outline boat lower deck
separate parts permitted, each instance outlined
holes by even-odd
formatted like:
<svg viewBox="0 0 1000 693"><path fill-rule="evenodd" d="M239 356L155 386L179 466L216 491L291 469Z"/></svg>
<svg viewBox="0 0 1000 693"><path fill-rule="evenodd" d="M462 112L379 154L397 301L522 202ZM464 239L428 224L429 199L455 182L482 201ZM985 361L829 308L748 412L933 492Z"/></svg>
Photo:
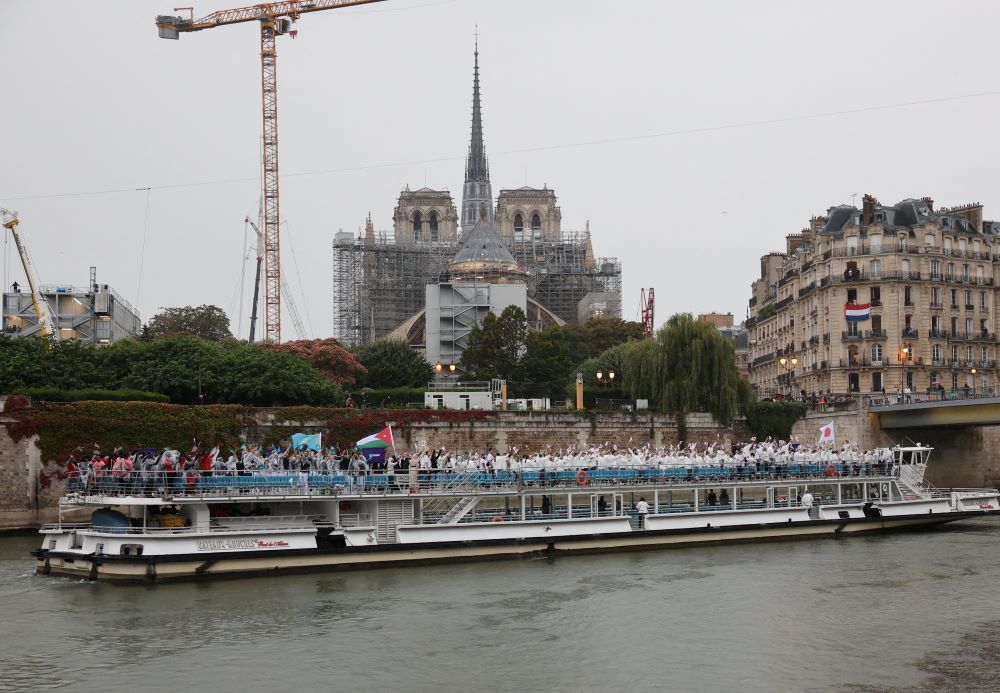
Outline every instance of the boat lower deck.
<svg viewBox="0 0 1000 693"><path fill-rule="evenodd" d="M226 551L165 555L82 555L73 552L42 549L35 552L38 573L42 574L125 582L145 582L268 573L334 570L496 559L514 557L554 556L575 553L622 551L743 542L788 540L874 533L926 528L976 516L998 514L996 510L936 513L923 513L885 517L836 518L735 525L713 525L605 533L525 537L361 546L334 546L263 551Z"/></svg>

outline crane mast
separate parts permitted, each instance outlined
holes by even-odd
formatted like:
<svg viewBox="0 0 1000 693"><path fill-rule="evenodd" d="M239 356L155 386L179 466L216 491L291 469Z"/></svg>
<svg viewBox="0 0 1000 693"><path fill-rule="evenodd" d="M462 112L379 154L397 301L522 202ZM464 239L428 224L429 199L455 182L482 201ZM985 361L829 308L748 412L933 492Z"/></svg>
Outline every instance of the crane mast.
<svg viewBox="0 0 1000 693"><path fill-rule="evenodd" d="M641 289L641 300L640 309L644 335L646 337L652 337L654 328L654 311L655 307L654 288L648 288L648 297L645 289Z"/></svg>
<svg viewBox="0 0 1000 693"><path fill-rule="evenodd" d="M160 38L179 40L179 34L252 21L260 22L262 95L263 171L263 190L264 210L262 222L264 242L265 309L264 339L276 343L281 342L281 314L280 237L277 91L275 38L286 33L297 35L290 27L302 14L385 1L381 0L289 0L218 11L196 20L192 8L183 8L189 11L190 17L160 15L155 19Z"/></svg>
<svg viewBox="0 0 1000 693"><path fill-rule="evenodd" d="M0 208L0 215L2 215L2 225L12 233L30 287L33 305L38 321L40 333L47 342L59 341L59 333L49 310L47 302L40 291L33 264L18 231L19 220L16 213Z"/></svg>

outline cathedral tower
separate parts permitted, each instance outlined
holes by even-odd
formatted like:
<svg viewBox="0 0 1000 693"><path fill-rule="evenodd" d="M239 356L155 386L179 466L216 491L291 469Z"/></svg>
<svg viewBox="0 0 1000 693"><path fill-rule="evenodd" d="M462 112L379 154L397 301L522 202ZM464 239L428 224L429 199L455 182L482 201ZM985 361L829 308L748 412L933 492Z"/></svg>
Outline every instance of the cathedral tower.
<svg viewBox="0 0 1000 693"><path fill-rule="evenodd" d="M493 199L483 136L480 95L478 59L478 42L477 40L474 56L474 79L471 140L467 160L462 202L461 223L463 236L469 232L481 219L492 223L494 219Z"/></svg>

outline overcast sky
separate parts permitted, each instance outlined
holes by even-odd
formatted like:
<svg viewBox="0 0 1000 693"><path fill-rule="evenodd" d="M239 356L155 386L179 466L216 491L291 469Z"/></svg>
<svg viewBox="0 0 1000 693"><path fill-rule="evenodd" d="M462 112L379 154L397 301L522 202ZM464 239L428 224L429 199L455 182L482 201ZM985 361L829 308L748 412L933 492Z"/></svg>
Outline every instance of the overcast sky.
<svg viewBox="0 0 1000 693"><path fill-rule="evenodd" d="M598 256L617 255L624 264L623 318L637 319L640 287L656 287L658 325L674 312L730 311L742 319L760 258L828 208L869 192L885 203L927 195L939 206L981 201L987 218L1000 218L998 2L669 2L649 0L390 0L386 3L307 15L297 24L298 38L279 38L278 63L283 268L311 337L332 334L331 236L340 229L358 232L369 210L378 229L389 229L398 192L406 185L450 189L459 203L469 134L474 26L479 25L485 137L494 191L526 185L556 189L565 230L581 230L589 219ZM239 303L246 237L243 219L258 210L260 109L259 29L255 24L232 25L161 41L152 22L156 14L172 14L173 1L74 2L0 1L0 65L4 65L0 113L0 205L17 210L42 282L86 285L90 265L148 318L164 306L210 303L229 311L234 332L246 337L253 268L246 263L243 309ZM24 281L20 263L5 235L0 281ZM196 16L239 4L214 1L195 5ZM296 337L286 310L282 337Z"/></svg>

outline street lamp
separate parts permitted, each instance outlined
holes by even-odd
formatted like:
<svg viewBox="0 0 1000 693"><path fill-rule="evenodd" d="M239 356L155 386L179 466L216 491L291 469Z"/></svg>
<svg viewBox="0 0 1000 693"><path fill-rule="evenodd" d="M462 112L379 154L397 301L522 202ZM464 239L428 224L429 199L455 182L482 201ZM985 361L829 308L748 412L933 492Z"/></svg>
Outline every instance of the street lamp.
<svg viewBox="0 0 1000 693"><path fill-rule="evenodd" d="M777 361L787 375L788 389L789 395L794 398L793 385L792 381L794 373L794 369L798 363L797 357L785 358L787 357L782 357Z"/></svg>
<svg viewBox="0 0 1000 693"><path fill-rule="evenodd" d="M603 371L599 370L596 373L596 378L601 384L606 386L612 384L616 376L615 372L613 370L609 370L606 374Z"/></svg>

